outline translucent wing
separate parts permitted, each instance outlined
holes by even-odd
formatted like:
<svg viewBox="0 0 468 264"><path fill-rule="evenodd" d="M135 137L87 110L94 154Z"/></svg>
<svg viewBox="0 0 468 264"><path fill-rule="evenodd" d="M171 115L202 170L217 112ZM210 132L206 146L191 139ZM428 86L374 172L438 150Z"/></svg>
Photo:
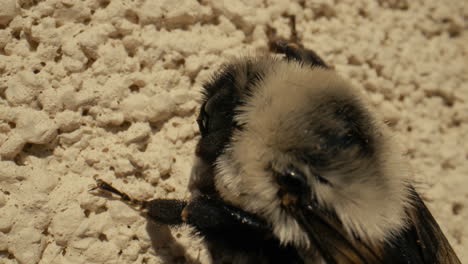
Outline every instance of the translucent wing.
<svg viewBox="0 0 468 264"><path fill-rule="evenodd" d="M410 221L410 226L398 237L386 246L386 258L398 259L401 263L448 264L461 264L461 263L436 221L420 197L412 187L411 190L413 207L407 210L407 214Z"/></svg>
<svg viewBox="0 0 468 264"><path fill-rule="evenodd" d="M378 244L370 245L359 239L349 235L343 228L340 222L335 216L323 211L311 208L294 213L298 221L306 232L319 253L328 264L363 264L367 263L398 264L461 264L461 263L435 220L417 193L411 187L413 206L407 210L407 214L409 221L408 227L392 240Z"/></svg>

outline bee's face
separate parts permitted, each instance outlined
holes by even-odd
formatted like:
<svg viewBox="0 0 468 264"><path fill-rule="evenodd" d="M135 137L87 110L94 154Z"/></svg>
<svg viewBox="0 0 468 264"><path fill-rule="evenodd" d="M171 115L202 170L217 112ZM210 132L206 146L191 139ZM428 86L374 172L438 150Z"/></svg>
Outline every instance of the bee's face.
<svg viewBox="0 0 468 264"><path fill-rule="evenodd" d="M300 246L307 246L310 242L307 235L291 212L299 208L316 206L337 216L348 232L360 235L361 239L378 240L386 238L403 225L404 205L406 198L404 180L407 175L404 170L393 170L400 163L391 152L394 148L388 140L385 128L372 116L368 108L361 101L359 92L342 80L333 72L326 69L303 67L296 63L275 61L266 72L262 79L251 89L243 101L237 105L233 112L234 127L231 131L229 142L216 160L215 184L222 197L245 210L259 214L269 221L280 241L294 243Z"/></svg>

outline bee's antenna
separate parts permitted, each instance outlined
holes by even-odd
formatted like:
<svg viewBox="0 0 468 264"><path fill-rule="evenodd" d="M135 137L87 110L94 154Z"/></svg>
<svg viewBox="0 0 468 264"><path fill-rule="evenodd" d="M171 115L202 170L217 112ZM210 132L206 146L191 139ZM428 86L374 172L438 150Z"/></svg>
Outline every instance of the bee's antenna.
<svg viewBox="0 0 468 264"><path fill-rule="evenodd" d="M141 210L147 208L148 202L132 198L127 194L117 189L108 183L100 179L96 179L96 185L88 191L93 191L97 189L115 194L120 197L121 200L128 204L136 209Z"/></svg>

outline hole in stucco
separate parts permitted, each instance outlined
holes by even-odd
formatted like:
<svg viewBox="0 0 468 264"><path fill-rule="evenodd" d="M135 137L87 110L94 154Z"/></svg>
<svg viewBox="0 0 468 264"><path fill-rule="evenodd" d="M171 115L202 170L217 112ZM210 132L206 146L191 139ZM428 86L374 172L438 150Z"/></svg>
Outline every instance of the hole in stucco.
<svg viewBox="0 0 468 264"><path fill-rule="evenodd" d="M170 174L168 173L164 173L166 174L161 174L160 177L162 180L166 180L170 178Z"/></svg>
<svg viewBox="0 0 468 264"><path fill-rule="evenodd" d="M134 57L136 54L138 50L137 47L139 46L128 44L129 43L124 43L124 47L126 52L129 57Z"/></svg>
<svg viewBox="0 0 468 264"><path fill-rule="evenodd" d="M360 8L358 11L358 13L361 17L366 18L368 17L368 12L364 9Z"/></svg>
<svg viewBox="0 0 468 264"><path fill-rule="evenodd" d="M447 160L447 161L442 162L440 166L441 166L442 169L447 170L451 170L455 169L455 166L451 162Z"/></svg>
<svg viewBox="0 0 468 264"><path fill-rule="evenodd" d="M461 124L461 120L455 119L454 118L451 122L449 127L459 127Z"/></svg>
<svg viewBox="0 0 468 264"><path fill-rule="evenodd" d="M24 1L19 1L19 6L24 9L28 9L39 4L40 0L22 0Z"/></svg>
<svg viewBox="0 0 468 264"><path fill-rule="evenodd" d="M47 227L43 230L42 234L47 236L48 235L49 235L48 227Z"/></svg>
<svg viewBox="0 0 468 264"><path fill-rule="evenodd" d="M91 50L91 49L85 47L81 47L81 50L86 57L87 59L87 61L85 65L85 69L87 69L91 67L97 59L97 54L95 50Z"/></svg>
<svg viewBox="0 0 468 264"><path fill-rule="evenodd" d="M109 5L111 1L109 0L102 0L99 2L99 6L102 8L105 8Z"/></svg>
<svg viewBox="0 0 468 264"><path fill-rule="evenodd" d="M127 10L124 15L125 18L130 22L134 24L139 24L139 17L137 13L132 10Z"/></svg>
<svg viewBox="0 0 468 264"><path fill-rule="evenodd" d="M21 29L15 29L14 31L13 29L11 33L12 35L15 39L19 40L21 36Z"/></svg>
<svg viewBox="0 0 468 264"><path fill-rule="evenodd" d="M27 42L28 42L30 51L36 51L38 46L39 46L39 42L32 37L30 33L26 32L25 33L24 35Z"/></svg>
<svg viewBox="0 0 468 264"><path fill-rule="evenodd" d="M99 234L98 239L101 241L108 241L107 237L104 233L100 233L102 234Z"/></svg>
<svg viewBox="0 0 468 264"><path fill-rule="evenodd" d="M6 250L1 250L0 253L0 259L13 259L15 258L13 254Z"/></svg>
<svg viewBox="0 0 468 264"><path fill-rule="evenodd" d="M97 215L105 212L109 209L105 206L102 206L98 208L95 210L95 214Z"/></svg>
<svg viewBox="0 0 468 264"><path fill-rule="evenodd" d="M463 204L456 202L452 204L452 211L454 215L459 215L462 210L463 210L464 206Z"/></svg>
<svg viewBox="0 0 468 264"><path fill-rule="evenodd" d="M61 61L62 57L62 49L63 48L59 47L56 52L56 56L54 58L54 62L58 62Z"/></svg>
<svg viewBox="0 0 468 264"><path fill-rule="evenodd" d="M378 2L381 7L393 9L398 10L408 10L409 8L409 4L407 0L378 0Z"/></svg>
<svg viewBox="0 0 468 264"><path fill-rule="evenodd" d="M91 21L91 19L92 18L88 17L84 19L83 22L84 25L88 25Z"/></svg>
<svg viewBox="0 0 468 264"><path fill-rule="evenodd" d="M24 159L21 154L21 153L17 155L16 155L13 160L14 161L16 165L21 166L25 166Z"/></svg>
<svg viewBox="0 0 468 264"><path fill-rule="evenodd" d="M37 101L37 109L39 110L43 110L43 103L42 105L41 101Z"/></svg>
<svg viewBox="0 0 468 264"><path fill-rule="evenodd" d="M137 149L141 152L146 152L147 149L149 144L148 143L150 142L144 141L146 142L141 142L138 146L137 144Z"/></svg>
<svg viewBox="0 0 468 264"><path fill-rule="evenodd" d="M140 62L140 71L141 71L147 67L147 63L145 61L141 61L143 62Z"/></svg>
<svg viewBox="0 0 468 264"><path fill-rule="evenodd" d="M185 63L185 59L183 58L181 58L177 60L176 59L175 64L178 66L183 66Z"/></svg>
<svg viewBox="0 0 468 264"><path fill-rule="evenodd" d="M135 93L139 92L140 88L141 87L135 84L133 84L129 86L130 91L133 93Z"/></svg>

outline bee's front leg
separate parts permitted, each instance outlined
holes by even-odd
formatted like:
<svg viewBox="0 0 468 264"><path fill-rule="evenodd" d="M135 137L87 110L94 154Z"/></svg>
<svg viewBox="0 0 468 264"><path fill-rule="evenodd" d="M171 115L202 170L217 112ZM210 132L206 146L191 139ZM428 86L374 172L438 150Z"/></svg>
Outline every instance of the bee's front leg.
<svg viewBox="0 0 468 264"><path fill-rule="evenodd" d="M271 226L262 219L254 215L235 207L216 197L204 196L200 196L195 199L190 201L186 201L171 199L156 199L148 201L143 201L135 199L102 180L98 180L97 185L90 190L98 189L116 194L126 203L145 214L148 218L158 223L165 224L171 226L176 226L187 224L195 228L205 239L213 244L233 249L248 254L253 254L260 255L267 259L268 263L304 263L296 250L292 245L281 245L272 233Z"/></svg>
<svg viewBox="0 0 468 264"><path fill-rule="evenodd" d="M226 203L220 199L206 196L201 196L191 201L187 201L172 199L156 199L149 201L144 201L132 198L127 194L117 189L110 184L101 180L97 180L97 185L90 190L95 190L97 189L115 194L124 202L146 215L152 220L159 223L170 225L188 224L196 228L204 236L212 237L223 236L219 232L232 232L234 237L239 236L238 234L248 233L249 236L256 235L260 238L264 239L271 231L269 225L263 220L254 215L248 213Z"/></svg>
<svg viewBox="0 0 468 264"><path fill-rule="evenodd" d="M221 245L225 248L229 248L250 256L255 255L266 261L266 263L282 263L301 264L304 263L296 248L291 245L281 245L278 239L274 236L270 225L260 218L254 215L235 207L216 197L201 196L189 202L188 202L181 212L181 221L196 228L200 233L203 236L214 245ZM154 200L149 202L148 215L154 220L159 221L162 207L169 200Z"/></svg>

